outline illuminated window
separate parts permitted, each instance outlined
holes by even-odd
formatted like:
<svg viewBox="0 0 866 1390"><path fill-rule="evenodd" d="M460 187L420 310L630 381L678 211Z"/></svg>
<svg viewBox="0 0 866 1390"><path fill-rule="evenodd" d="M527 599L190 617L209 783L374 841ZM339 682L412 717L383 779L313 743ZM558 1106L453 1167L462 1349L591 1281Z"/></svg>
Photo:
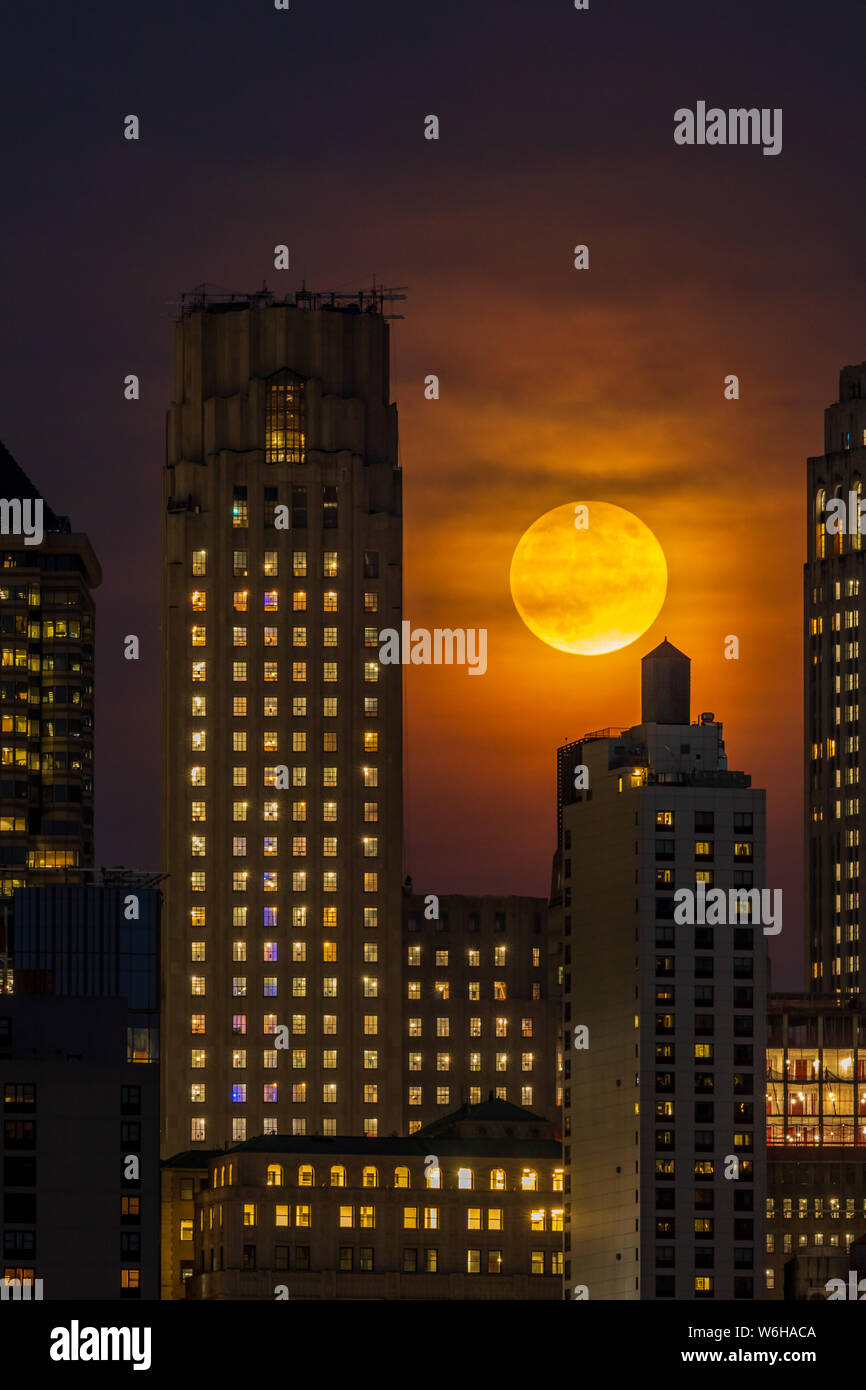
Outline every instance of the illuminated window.
<svg viewBox="0 0 866 1390"><path fill-rule="evenodd" d="M271 382L266 397L265 420L265 464L306 462L305 445L306 426L305 421L305 384L302 379L284 373L280 380Z"/></svg>

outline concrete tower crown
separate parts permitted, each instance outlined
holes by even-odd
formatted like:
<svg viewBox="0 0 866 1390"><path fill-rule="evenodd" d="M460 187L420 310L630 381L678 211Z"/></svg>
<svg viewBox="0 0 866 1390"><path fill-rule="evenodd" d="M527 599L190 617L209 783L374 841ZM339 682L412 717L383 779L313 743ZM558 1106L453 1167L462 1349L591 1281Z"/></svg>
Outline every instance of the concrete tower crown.
<svg viewBox="0 0 866 1390"><path fill-rule="evenodd" d="M690 722L690 658L676 648L665 638L662 643L642 658L641 667L642 723L686 725Z"/></svg>

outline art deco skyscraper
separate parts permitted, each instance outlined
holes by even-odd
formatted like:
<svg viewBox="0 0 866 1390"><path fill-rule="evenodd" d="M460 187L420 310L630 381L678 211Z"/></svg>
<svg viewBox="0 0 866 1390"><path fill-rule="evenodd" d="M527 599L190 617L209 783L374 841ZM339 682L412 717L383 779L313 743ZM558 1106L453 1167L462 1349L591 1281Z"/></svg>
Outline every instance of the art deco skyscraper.
<svg viewBox="0 0 866 1390"><path fill-rule="evenodd" d="M42 498L42 541L5 531L0 540L3 572L0 587L2 745L0 779L0 993L14 988L10 968L13 893L20 887L45 885L63 869L67 882L76 869L93 866L94 608L91 590L101 584L101 569L86 535L72 532L69 518L58 516ZM26 503L31 512L40 494L4 446L0 443L0 495L3 507Z"/></svg>
<svg viewBox="0 0 866 1390"><path fill-rule="evenodd" d="M389 400L389 331L377 293L340 306L304 292L279 302L266 292L246 297L198 295L185 302L177 325L174 403L170 406L164 484L164 860L167 871L164 947L164 1154L244 1140L261 1133L384 1135L399 1129L401 1115L400 979L402 842L401 667L378 667L379 628L399 626L401 611L401 476L398 468L396 408Z"/></svg>
<svg viewBox="0 0 866 1390"><path fill-rule="evenodd" d="M566 1296L597 1300L761 1298L760 1259L765 1191L765 1154L762 1135L766 973L763 922L764 796L743 772L728 771L721 726L709 712L689 722L689 658L665 641L642 660L642 722L633 728L600 730L558 751L560 836L553 897L561 900L565 1054L564 1061L565 1261ZM676 916L685 889L695 912ZM698 907L713 892L713 909Z"/></svg>
<svg viewBox="0 0 866 1390"><path fill-rule="evenodd" d="M825 453L807 460L808 527L804 591L806 890L809 989L817 993L860 993L866 985L861 965L860 849L866 805L860 794L859 646L864 597L864 536L860 534L857 515L866 471L866 363L841 369L838 401L825 410Z"/></svg>

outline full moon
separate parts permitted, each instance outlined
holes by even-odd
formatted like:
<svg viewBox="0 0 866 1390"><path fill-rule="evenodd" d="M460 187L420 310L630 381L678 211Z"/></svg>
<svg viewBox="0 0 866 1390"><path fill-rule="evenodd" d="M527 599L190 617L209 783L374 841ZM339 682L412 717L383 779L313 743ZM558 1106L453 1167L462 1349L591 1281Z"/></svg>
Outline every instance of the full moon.
<svg viewBox="0 0 866 1390"><path fill-rule="evenodd" d="M544 642L560 650L581 655L598 655L617 650L636 640L653 624L661 609L667 590L667 566L663 550L651 530L636 516L621 507L605 502L567 503L543 514L522 535L513 553L510 570L510 589L517 611L529 629Z"/></svg>

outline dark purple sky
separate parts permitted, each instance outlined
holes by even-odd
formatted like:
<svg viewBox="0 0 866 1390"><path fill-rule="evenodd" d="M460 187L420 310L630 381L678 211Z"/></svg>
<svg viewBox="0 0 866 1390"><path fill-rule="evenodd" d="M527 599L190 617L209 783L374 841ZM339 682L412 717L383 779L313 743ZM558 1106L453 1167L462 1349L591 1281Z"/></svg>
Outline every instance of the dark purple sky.
<svg viewBox="0 0 866 1390"><path fill-rule="evenodd" d="M173 300L202 280L228 288L347 288L379 280L410 287L405 320L396 330L393 389L400 408L407 516L419 603L435 589L436 566L425 554L425 526L454 508L456 529L523 495L523 510L509 515L506 551L541 510L580 494L586 472L553 482L532 455L509 459L480 486L477 399L492 418L549 409L543 386L552 374L569 381L580 422L602 397L633 436L659 399L676 402L695 388L685 365L705 353L715 386L732 359L748 360L757 409L737 448L741 509L769 476L794 533L787 559L784 661L770 646L758 660L783 671L789 709L801 698L795 614L804 454L821 450L820 419L841 363L865 358L863 137L863 5L842 0L829 11L812 3L597 0L579 14L569 0L295 1L285 14L265 0L151 0L138 6L89 0L85 5L16 3L2 8L3 277L0 436L55 509L88 532L104 567L97 622L97 855L100 862L159 865L160 472L171 371ZM597 726L636 719L632 678L627 697L556 709L555 731L517 757L534 806L509 809L482 770L504 760L484 750L479 794L463 835L426 834L425 817L441 789L420 743L410 759L411 871L445 891L546 891L553 838L553 743ZM772 160L756 150L684 151L673 147L673 110L701 99L722 106L783 107L784 153ZM454 429L446 458L429 444L417 383L434 369L453 384ZM781 810L799 795L799 744L795 717L756 780ZM560 328L577 285L568 250L578 240L592 244L591 314L564 353ZM797 806L770 836L789 894L799 891ZM726 456L695 411L691 474L710 478ZM755 676L753 762L781 693ZM659 507L680 486L672 470L643 468ZM271 260L276 242L290 245L293 271L280 277ZM122 636L134 632L143 640L139 664L122 660ZM797 933L777 945L793 985ZM142 401L123 402L123 376L141 375ZM421 138L427 112L442 120L438 145ZM140 142L122 139L128 112L141 118ZM742 566L754 563L755 547L743 540Z"/></svg>

